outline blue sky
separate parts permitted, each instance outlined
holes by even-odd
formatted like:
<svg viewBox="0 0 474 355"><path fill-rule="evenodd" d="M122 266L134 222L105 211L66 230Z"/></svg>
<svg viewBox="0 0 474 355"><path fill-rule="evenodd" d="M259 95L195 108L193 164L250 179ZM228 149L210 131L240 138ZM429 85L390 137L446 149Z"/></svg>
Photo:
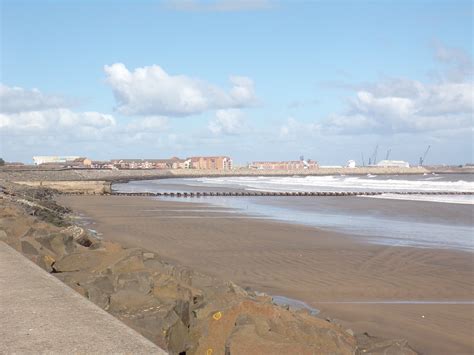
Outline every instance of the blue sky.
<svg viewBox="0 0 474 355"><path fill-rule="evenodd" d="M190 156L199 154L230 155L238 162L267 159L296 159L301 155L328 164L343 164L349 159L361 160L361 153L369 156L378 143L382 158L389 148L393 158L415 162L428 144L433 146L427 163L472 163L472 104L473 6L471 1L234 1L2 1L1 9L1 38L0 155L9 160L31 161L32 155L61 154L85 155L93 158Z"/></svg>

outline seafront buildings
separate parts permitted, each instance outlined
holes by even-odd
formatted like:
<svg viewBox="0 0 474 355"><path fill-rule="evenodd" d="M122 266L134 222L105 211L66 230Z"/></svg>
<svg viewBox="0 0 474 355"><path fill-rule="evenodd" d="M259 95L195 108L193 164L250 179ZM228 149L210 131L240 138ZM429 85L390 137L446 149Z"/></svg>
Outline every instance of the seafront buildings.
<svg viewBox="0 0 474 355"><path fill-rule="evenodd" d="M86 157L74 156L33 156L34 164L40 168L47 168L94 169L118 169L122 170L137 169L187 169L227 171L242 168L234 167L232 159L228 156L194 156L183 159L178 157L174 157L167 159L112 159L109 161L97 161ZM268 170L291 171L321 169L340 169L344 166L320 166L318 162L310 159L306 160L302 158L300 160L280 161L255 161L244 167L253 170ZM382 160L375 165L370 165L366 168L374 167L381 168L410 168L409 162L398 160ZM355 168L357 163L353 160L349 160L345 167L348 168Z"/></svg>
<svg viewBox="0 0 474 355"><path fill-rule="evenodd" d="M111 162L114 167L121 169L182 169L189 168L189 163L187 163L187 159L182 159L175 157L168 159L112 159Z"/></svg>
<svg viewBox="0 0 474 355"><path fill-rule="evenodd" d="M316 161L310 160L305 160L301 159L296 161L260 161L252 162L248 167L252 169L265 170L291 170L312 169L316 169L320 166Z"/></svg>
<svg viewBox="0 0 474 355"><path fill-rule="evenodd" d="M112 159L111 162L114 167L121 169L193 169L216 170L232 170L232 159L227 156L196 156L191 158L182 159L175 157L168 159Z"/></svg>
<svg viewBox="0 0 474 355"><path fill-rule="evenodd" d="M409 163L405 161L395 160L382 160L375 165L378 167L392 167L405 168L409 168L410 166L410 164Z"/></svg>
<svg viewBox="0 0 474 355"><path fill-rule="evenodd" d="M48 164L62 164L64 163L71 162L81 157L79 156L34 156L33 159L35 165Z"/></svg>
<svg viewBox="0 0 474 355"><path fill-rule="evenodd" d="M214 157L194 157L188 158L190 161L190 168L197 169L204 169L209 170L207 169L218 170L231 170L233 166L232 165L232 159L226 156L216 156Z"/></svg>
<svg viewBox="0 0 474 355"><path fill-rule="evenodd" d="M89 159L84 157L74 156L63 157L55 156L34 156L33 160L36 166L55 168L73 168L96 169L190 169L213 170L229 170L233 169L233 163L231 158L227 156L196 156L183 159L177 157L173 157L169 159L112 159L109 161L98 161Z"/></svg>
<svg viewBox="0 0 474 355"><path fill-rule="evenodd" d="M135 159L116 158L109 161L102 161L92 160L86 157L72 156L63 157L57 156L35 156L33 158L35 165L45 168L110 169L185 169L208 170L234 170L233 159L228 156L194 156L183 159L178 157L174 157L167 159L143 159L139 158ZM283 161L255 161L248 165L246 168L260 170L283 170L287 171L309 169L318 169L319 165L317 161L300 159L301 160Z"/></svg>

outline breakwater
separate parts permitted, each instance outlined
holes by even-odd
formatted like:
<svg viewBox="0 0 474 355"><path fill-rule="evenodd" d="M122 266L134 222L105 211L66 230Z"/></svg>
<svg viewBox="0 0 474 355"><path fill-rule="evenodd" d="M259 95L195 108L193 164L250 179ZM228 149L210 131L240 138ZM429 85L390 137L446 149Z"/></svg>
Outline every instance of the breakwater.
<svg viewBox="0 0 474 355"><path fill-rule="evenodd" d="M263 176L277 177L278 176L286 177L291 176L323 176L336 175L363 176L368 174L377 175L421 175L431 172L423 167L400 168L368 167L357 167L355 168L326 168L291 170L260 170L243 168L230 170L223 170L177 169L135 169L123 170L101 169L54 169L48 170L36 168L37 169L16 169L0 168L0 180L20 182L35 181L94 181L125 182L135 180L145 180L175 178L223 177L234 177Z"/></svg>

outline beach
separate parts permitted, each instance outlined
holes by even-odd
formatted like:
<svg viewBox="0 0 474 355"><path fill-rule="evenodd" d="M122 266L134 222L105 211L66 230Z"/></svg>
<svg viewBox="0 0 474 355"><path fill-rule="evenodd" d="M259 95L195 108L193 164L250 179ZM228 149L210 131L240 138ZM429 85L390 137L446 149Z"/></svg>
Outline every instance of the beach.
<svg viewBox="0 0 474 355"><path fill-rule="evenodd" d="M357 333L364 332L374 335L395 338L405 338L418 352L431 354L472 353L474 346L472 338L473 316L472 292L474 288L473 276L473 258L471 252L446 248L426 248L369 243L364 239L347 234L299 224L279 222L261 217L237 213L233 209L200 203L191 203L136 197L106 196L58 196L58 202L70 208L105 239L131 247L139 247L159 253L162 257L223 279L231 280L243 287L303 301L320 310L320 316L334 318Z"/></svg>

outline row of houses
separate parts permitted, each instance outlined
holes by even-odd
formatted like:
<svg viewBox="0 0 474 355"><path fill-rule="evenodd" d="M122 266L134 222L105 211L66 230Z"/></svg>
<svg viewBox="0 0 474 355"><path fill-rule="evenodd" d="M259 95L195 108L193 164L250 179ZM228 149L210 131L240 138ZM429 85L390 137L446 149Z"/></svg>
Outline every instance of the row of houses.
<svg viewBox="0 0 474 355"><path fill-rule="evenodd" d="M35 164L44 167L73 168L106 169L188 169L211 170L233 170L233 163L231 158L227 156L196 156L183 159L178 157L174 157L167 159L112 159L109 161L96 161L85 157L73 156L39 156L33 158ZM248 168L259 170L288 170L318 169L319 165L316 161L300 159L301 160L283 161L255 161L248 165Z"/></svg>
<svg viewBox="0 0 474 355"><path fill-rule="evenodd" d="M311 169L315 169L319 168L319 164L315 161L311 160L306 160L300 159L302 160L288 161L259 161L253 162L249 164L249 168L253 169L262 170L294 170Z"/></svg>
<svg viewBox="0 0 474 355"><path fill-rule="evenodd" d="M182 159L175 157L168 159L112 159L111 162L113 166L122 169L191 169L214 170L231 170L233 167L231 158L226 156L197 156L184 159Z"/></svg>
<svg viewBox="0 0 474 355"><path fill-rule="evenodd" d="M44 167L73 168L108 169L192 169L215 170L230 170L233 168L232 159L227 156L198 156L181 159L177 157L173 157L169 159L112 159L109 161L96 161L85 157L73 156L34 156L33 160L35 164Z"/></svg>

